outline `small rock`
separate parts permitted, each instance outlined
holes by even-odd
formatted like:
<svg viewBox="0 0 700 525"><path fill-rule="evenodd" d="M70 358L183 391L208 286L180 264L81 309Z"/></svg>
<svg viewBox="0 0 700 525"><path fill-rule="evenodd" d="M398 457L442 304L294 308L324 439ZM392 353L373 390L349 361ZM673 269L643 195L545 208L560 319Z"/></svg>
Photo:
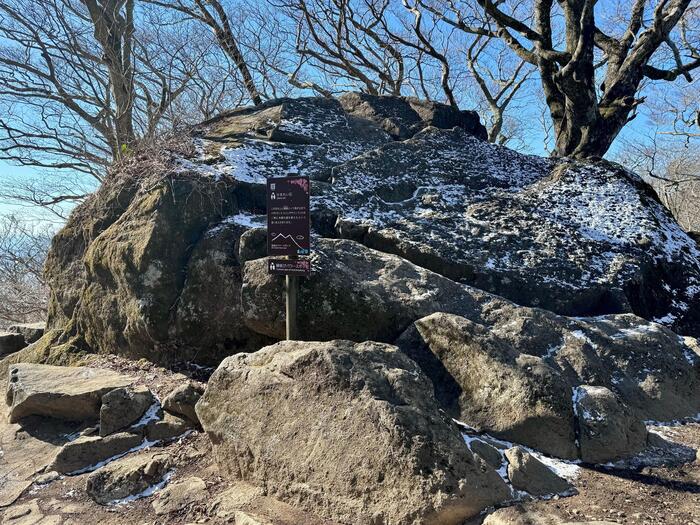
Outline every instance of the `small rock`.
<svg viewBox="0 0 700 525"><path fill-rule="evenodd" d="M163 420L149 423L145 428L145 432L147 440L152 442L157 441L167 441L176 438L193 429L193 424L188 420L166 412Z"/></svg>
<svg viewBox="0 0 700 525"><path fill-rule="evenodd" d="M509 478L514 488L525 491L534 496L542 496L562 493L570 491L573 487L569 482L559 476L529 453L520 447L517 446L507 450L505 454L509 464L507 469Z"/></svg>
<svg viewBox="0 0 700 525"><path fill-rule="evenodd" d="M40 475L34 480L37 485L45 485L60 478L60 474L55 471L50 471Z"/></svg>
<svg viewBox="0 0 700 525"><path fill-rule="evenodd" d="M149 488L162 482L167 473L171 463L169 457L162 453L157 453L123 458L107 465L89 475L86 482L86 490L89 496L96 502L100 504L106 504L110 502L141 494Z"/></svg>
<svg viewBox="0 0 700 525"><path fill-rule="evenodd" d="M163 402L163 409L173 414L184 416L198 426L201 426L195 410L195 405L204 392L204 388L194 383L190 382L177 388L166 397Z"/></svg>
<svg viewBox="0 0 700 525"><path fill-rule="evenodd" d="M32 415L45 416L72 421L94 420L98 418L102 401L102 396L113 389L127 386L132 382L132 378L106 370L84 367L65 367L24 363L10 366L6 399L10 408L9 419L12 424L23 418Z"/></svg>
<svg viewBox="0 0 700 525"><path fill-rule="evenodd" d="M135 387L126 387L115 389L109 392L102 397L102 405L100 411L100 436L106 436L125 428L139 420L148 409L152 405L156 402L155 398L151 392L146 387L140 386Z"/></svg>
<svg viewBox="0 0 700 525"><path fill-rule="evenodd" d="M0 332L0 357L3 357L12 353L14 353L28 346L25 342L24 337L16 333L4 332Z"/></svg>
<svg viewBox="0 0 700 525"><path fill-rule="evenodd" d="M487 463L496 469L498 469L502 466L503 458L500 452L496 448L485 442L480 440L472 440L469 444L471 450L482 458Z"/></svg>
<svg viewBox="0 0 700 525"><path fill-rule="evenodd" d="M156 515L161 515L168 514L179 511L193 503L200 502L206 500L209 496L205 482L201 479L196 477L191 477L169 486L161 492L158 498L153 501L152 505L155 511Z"/></svg>
<svg viewBox="0 0 700 525"><path fill-rule="evenodd" d="M54 461L50 466L48 470L54 470L60 473L74 473L96 465L106 460L125 453L141 444L143 440L141 435L123 432L105 437L93 436L83 436L63 446L58 453Z"/></svg>
<svg viewBox="0 0 700 525"><path fill-rule="evenodd" d="M46 324L42 321L37 323L28 323L12 325L8 329L9 332L21 335L27 345L32 344L40 339L44 335Z"/></svg>

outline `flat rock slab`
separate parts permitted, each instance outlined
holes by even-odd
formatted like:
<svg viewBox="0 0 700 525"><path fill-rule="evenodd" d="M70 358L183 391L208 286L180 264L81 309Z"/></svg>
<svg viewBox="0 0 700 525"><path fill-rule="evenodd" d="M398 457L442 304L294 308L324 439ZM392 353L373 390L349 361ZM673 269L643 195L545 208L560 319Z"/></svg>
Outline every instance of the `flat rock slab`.
<svg viewBox="0 0 700 525"><path fill-rule="evenodd" d="M72 421L81 421L98 419L102 402L102 396L113 389L125 387L132 383L133 378L107 370L84 367L62 367L36 364L20 363L9 368L6 402L10 407L10 422L16 422L25 417L32 415L37 415Z"/></svg>
<svg viewBox="0 0 700 525"><path fill-rule="evenodd" d="M144 438L139 434L132 434L124 432L105 437L93 436L82 436L62 447L48 470L54 470L59 473L70 474L75 474L98 468L101 463L127 453L142 444Z"/></svg>
<svg viewBox="0 0 700 525"><path fill-rule="evenodd" d="M8 332L22 335L27 344L31 344L39 340L43 336L46 327L46 323L43 322L31 323L16 324L9 327Z"/></svg>
<svg viewBox="0 0 700 525"><path fill-rule="evenodd" d="M31 484L35 475L51 463L61 446L69 440L69 435L75 432L75 425L70 423L31 417L24 420L22 427L7 422L7 408L0 405L0 507L5 507L12 504Z"/></svg>

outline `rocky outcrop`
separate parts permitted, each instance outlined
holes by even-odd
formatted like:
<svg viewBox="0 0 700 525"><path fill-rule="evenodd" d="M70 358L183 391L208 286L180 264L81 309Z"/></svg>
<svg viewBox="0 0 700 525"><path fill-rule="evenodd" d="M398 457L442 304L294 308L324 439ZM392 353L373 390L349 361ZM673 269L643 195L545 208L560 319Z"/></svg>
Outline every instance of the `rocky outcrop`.
<svg viewBox="0 0 700 525"><path fill-rule="evenodd" d="M156 151L142 151L118 166L100 190L74 212L65 228L55 237L46 267L51 294L49 328L62 330L77 348L164 361L195 361L216 364L227 354L258 349L280 337L279 319L264 318L274 286L257 274L264 251L265 178L293 173L312 177L312 221L319 245L317 279L332 279L324 262L325 237L353 240L378 251L397 255L423 269L527 305L576 316L631 312L689 335L696 334L700 312L695 296L700 290L698 247L677 225L642 181L618 166L603 162L588 164L526 156L482 141L483 129L472 113L411 99L350 94L338 101L314 98L273 100L260 106L233 111L197 127L190 133ZM428 298L411 297L412 306L385 319L375 332L389 340L388 322L412 323L407 314L427 315ZM395 305L411 294L387 275L383 287ZM259 288L260 305L243 298L246 283ZM370 304L377 298L353 293L339 302ZM329 340L349 331L339 320L327 330ZM353 252L326 259L330 263L357 259ZM245 263L251 264L251 278L245 277ZM435 300L435 307L451 310Z"/></svg>
<svg viewBox="0 0 700 525"><path fill-rule="evenodd" d="M165 476L173 464L166 454L153 453L144 455L127 457L110 463L89 475L86 481L86 493L96 502L103 505L132 496L136 496L164 481Z"/></svg>
<svg viewBox="0 0 700 525"><path fill-rule="evenodd" d="M506 304L484 312L485 325L450 314L434 314L416 322L396 341L399 348L417 362L433 382L437 399L452 416L476 428L563 458L583 458L597 462L611 460L636 453L644 447L645 433L642 420L683 418L700 412L700 361L681 338L662 326L628 315L583 319L566 318L546 311ZM580 392L609 392L601 396L576 396ZM591 403L590 410L578 411L580 402Z"/></svg>
<svg viewBox="0 0 700 525"><path fill-rule="evenodd" d="M46 416L73 421L95 420L99 418L103 395L117 388L126 387L132 382L133 378L105 370L83 367L59 367L47 365L20 363L11 367L8 379L6 401L10 408L9 418L12 423L31 415Z"/></svg>
<svg viewBox="0 0 700 525"><path fill-rule="evenodd" d="M460 128L482 140L487 140L487 129L481 124L478 114L473 111L455 111L450 105L408 97L379 96L361 93L348 93L341 96L339 100L344 110L351 115L360 119L369 121L380 127L396 140L403 140L411 137L429 126L444 129Z"/></svg>
<svg viewBox="0 0 700 525"><path fill-rule="evenodd" d="M496 472L471 454L455 425L439 409L430 384L415 363L390 346L377 343L354 344L345 340L326 343L282 342L253 354L228 357L218 368L195 409L214 446L216 459L224 475L266 488L269 495L342 523L458 523L489 505L508 498L508 490ZM332 464L333 468L316 468Z"/></svg>
<svg viewBox="0 0 700 525"><path fill-rule="evenodd" d="M665 323L682 333L692 335L698 330L700 270L697 247L657 200L655 194L635 175L607 162L587 164L525 156L481 141L461 131L430 128L405 141L390 144L340 165L333 173L332 185L314 201L316 228L322 235L354 239L381 251L393 253L446 276L502 296L523 305L540 307L565 315L594 315L629 312Z"/></svg>

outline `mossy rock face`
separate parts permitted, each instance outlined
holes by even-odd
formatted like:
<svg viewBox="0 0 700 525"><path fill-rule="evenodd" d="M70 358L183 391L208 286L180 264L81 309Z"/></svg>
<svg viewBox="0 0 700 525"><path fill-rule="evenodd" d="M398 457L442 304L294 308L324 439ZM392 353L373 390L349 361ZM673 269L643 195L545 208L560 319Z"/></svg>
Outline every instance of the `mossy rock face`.
<svg viewBox="0 0 700 525"><path fill-rule="evenodd" d="M261 346L270 340L252 334L239 322L241 273L236 254L238 238L247 228L232 223L228 228L215 228L221 221L239 211L236 183L206 180L195 174L183 175L175 173L151 185L123 183L123 192L109 186L78 210L54 241L47 267L47 275L51 290L51 326L65 329L69 325L80 335L89 350L102 353L115 353L136 358L144 357L161 362L189 360L216 363L225 355L248 347L249 339L260 340ZM95 210L111 209L111 216L103 212L101 220L96 219ZM174 355L167 349L178 348Z"/></svg>

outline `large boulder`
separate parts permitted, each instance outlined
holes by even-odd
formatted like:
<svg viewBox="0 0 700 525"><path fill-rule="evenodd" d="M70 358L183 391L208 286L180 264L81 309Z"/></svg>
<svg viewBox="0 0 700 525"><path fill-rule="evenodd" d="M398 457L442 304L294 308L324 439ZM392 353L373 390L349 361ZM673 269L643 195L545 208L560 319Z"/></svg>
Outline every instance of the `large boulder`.
<svg viewBox="0 0 700 525"><path fill-rule="evenodd" d="M438 407L429 381L415 364L391 346L378 343L353 343L341 340L323 343L282 342L252 354L228 357L217 369L196 409L203 426L214 445L215 458L223 475L265 488L268 495L342 523L457 524L490 505L509 498L509 490L495 471L470 453L457 427ZM318 467L333 464L332 469Z"/></svg>
<svg viewBox="0 0 700 525"><path fill-rule="evenodd" d="M354 239L381 251L394 253L441 274L526 305L575 316L631 312L650 320L654 319L684 334L695 335L700 329L700 268L698 247L679 226L641 178L609 162L584 163L527 156L479 140L460 129L448 130L428 128L406 141L390 143L334 168L331 187L313 201L315 226L322 235Z"/></svg>
<svg viewBox="0 0 700 525"><path fill-rule="evenodd" d="M133 378L107 370L85 367L61 367L37 364L20 363L11 366L7 384L6 401L10 408L9 416L10 422L15 422L27 416L38 415L73 421L95 420L99 418L103 395L115 389L125 387L132 383Z"/></svg>
<svg viewBox="0 0 700 525"><path fill-rule="evenodd" d="M443 105L411 99L350 94L338 101L320 98L282 99L226 113L159 147L139 150L117 165L101 188L76 210L54 240L47 260L47 279L50 291L48 328L64 332L61 339L84 351L112 352L159 361L195 361L214 365L231 353L256 350L280 337L280 319L255 319L244 305L245 266L264 255L265 181L270 176L309 175L312 183L312 225L318 237L351 239L380 252L394 254L461 284L468 284L522 304L575 316L630 312L650 320L654 319L686 335L698 335L700 276L697 245L679 228L641 179L609 162L583 163L526 156L482 141L483 131L474 114ZM413 322L407 314L413 308L418 316L431 313L428 298L413 298L411 307L382 321ZM257 275L263 262L251 265L255 286L272 291L271 284ZM384 291L404 302L410 291L391 284ZM330 339L346 334L339 318L326 329ZM319 240L318 266L326 271L323 251L328 245ZM355 298L358 304L372 304L376 296ZM258 310L271 305L262 291L263 305L253 304ZM374 283L350 294L371 292ZM435 307L454 312L436 300Z"/></svg>
<svg viewBox="0 0 700 525"><path fill-rule="evenodd" d="M299 338L305 340L328 340L339 338L361 342L366 340L392 342L415 320L436 311L455 313L482 320L482 311L488 304L492 307L505 301L491 295L461 284L395 256L370 249L357 242L337 239L317 239L312 257L312 272L309 278L300 279L298 295L298 314ZM251 329L274 338L283 339L285 334L284 279L268 273L268 262L266 258L246 262L242 292L242 303L246 325Z"/></svg>
<svg viewBox="0 0 700 525"><path fill-rule="evenodd" d="M483 311L484 323L449 314L438 313L416 321L396 342L400 349L415 360L433 381L436 397L450 415L476 428L563 458L583 458L588 461L603 462L634 454L643 448L645 433L642 422L646 420L668 420L696 415L700 410L700 360L683 339L661 325L648 322L629 314L587 318L568 318L541 310L501 303L498 307ZM579 412L579 403L591 404L590 410ZM577 391L597 394L590 396L576 395Z"/></svg>

